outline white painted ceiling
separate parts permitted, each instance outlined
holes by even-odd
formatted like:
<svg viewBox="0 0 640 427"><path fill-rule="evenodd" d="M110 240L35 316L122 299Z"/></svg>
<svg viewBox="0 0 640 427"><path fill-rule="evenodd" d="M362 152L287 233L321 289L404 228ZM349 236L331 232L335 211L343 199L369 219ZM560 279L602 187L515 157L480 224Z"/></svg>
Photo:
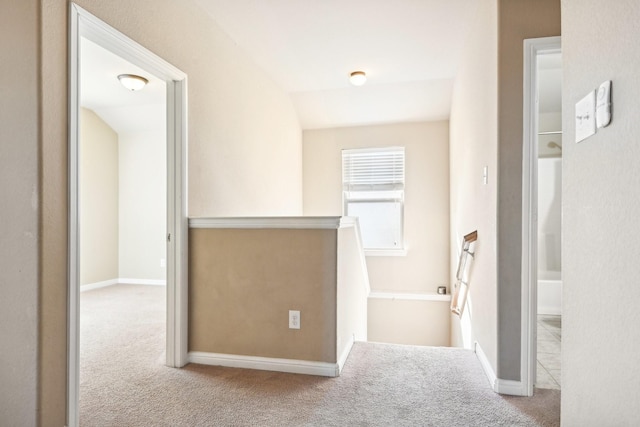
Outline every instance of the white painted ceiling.
<svg viewBox="0 0 640 427"><path fill-rule="evenodd" d="M291 96L304 129L409 121L447 119L450 112L452 85L459 63L460 53L467 34L468 25L475 12L478 0L196 0L234 41ZM353 87L348 82L349 73L356 70L364 70L369 78L363 87Z"/></svg>
<svg viewBox="0 0 640 427"><path fill-rule="evenodd" d="M450 113L452 89L468 27L479 0L195 0L246 53L284 90L289 93L304 129L429 120L447 119ZM81 39L81 105L93 110L119 133L164 127L166 90L165 83L88 40ZM541 78L550 77L549 94L540 97L551 103L540 106L545 111L559 111L560 94L558 77L561 73L559 60L550 58L541 62ZM120 85L116 75L124 73L139 74L150 80L143 91L131 92ZM348 81L349 72L362 69L368 76L367 84L360 87L351 86Z"/></svg>
<svg viewBox="0 0 640 427"><path fill-rule="evenodd" d="M166 120L166 86L165 82L126 61L94 43L82 37L80 49L80 99L81 106L92 110L106 122L113 129L118 133L122 133L158 129L164 129ZM132 92L123 87L117 78L118 74L137 74L150 80L143 90Z"/></svg>

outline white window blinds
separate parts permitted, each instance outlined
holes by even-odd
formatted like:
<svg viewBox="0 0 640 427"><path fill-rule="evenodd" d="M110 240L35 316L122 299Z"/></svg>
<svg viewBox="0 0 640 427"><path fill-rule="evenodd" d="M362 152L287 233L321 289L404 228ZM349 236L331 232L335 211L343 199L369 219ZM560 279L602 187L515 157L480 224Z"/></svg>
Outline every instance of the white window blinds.
<svg viewBox="0 0 640 427"><path fill-rule="evenodd" d="M343 191L369 191L400 190L404 189L405 167L405 152L404 147L392 147L388 148L342 150L343 180Z"/></svg>

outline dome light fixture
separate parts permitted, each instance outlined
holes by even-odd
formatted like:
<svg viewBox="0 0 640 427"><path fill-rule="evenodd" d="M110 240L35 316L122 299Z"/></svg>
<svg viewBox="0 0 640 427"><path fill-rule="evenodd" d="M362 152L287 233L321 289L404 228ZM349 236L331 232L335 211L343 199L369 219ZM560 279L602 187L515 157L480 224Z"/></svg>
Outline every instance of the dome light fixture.
<svg viewBox="0 0 640 427"><path fill-rule="evenodd" d="M132 74L122 74L117 76L121 84L127 89L131 91L137 91L143 89L148 82L146 78L136 75Z"/></svg>
<svg viewBox="0 0 640 427"><path fill-rule="evenodd" d="M350 76L349 80L352 85L357 86L362 86L366 81L366 75L364 71L353 71L350 75Z"/></svg>

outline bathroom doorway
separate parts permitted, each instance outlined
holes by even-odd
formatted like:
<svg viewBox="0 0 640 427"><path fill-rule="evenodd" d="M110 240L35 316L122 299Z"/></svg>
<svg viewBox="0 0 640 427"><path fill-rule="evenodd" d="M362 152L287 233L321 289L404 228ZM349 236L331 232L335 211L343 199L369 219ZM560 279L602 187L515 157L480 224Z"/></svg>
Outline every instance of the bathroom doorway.
<svg viewBox="0 0 640 427"><path fill-rule="evenodd" d="M562 290L561 279L561 205L562 143L562 61L560 36L524 40L523 138L522 211L522 261L521 372L522 394L530 396L534 395L534 387L560 389L560 358Z"/></svg>

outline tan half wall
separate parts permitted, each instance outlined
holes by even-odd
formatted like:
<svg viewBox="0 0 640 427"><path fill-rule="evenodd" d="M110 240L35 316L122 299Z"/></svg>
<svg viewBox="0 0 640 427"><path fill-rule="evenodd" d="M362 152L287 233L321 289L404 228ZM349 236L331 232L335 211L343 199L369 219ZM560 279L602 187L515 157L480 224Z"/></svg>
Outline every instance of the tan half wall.
<svg viewBox="0 0 640 427"><path fill-rule="evenodd" d="M189 352L191 362L333 376L338 375L354 340L366 340L366 313L368 286L365 261L355 220L337 217L299 218L258 218L190 219L189 274ZM300 329L289 328L289 310L300 311ZM301 371L291 366L305 366Z"/></svg>

